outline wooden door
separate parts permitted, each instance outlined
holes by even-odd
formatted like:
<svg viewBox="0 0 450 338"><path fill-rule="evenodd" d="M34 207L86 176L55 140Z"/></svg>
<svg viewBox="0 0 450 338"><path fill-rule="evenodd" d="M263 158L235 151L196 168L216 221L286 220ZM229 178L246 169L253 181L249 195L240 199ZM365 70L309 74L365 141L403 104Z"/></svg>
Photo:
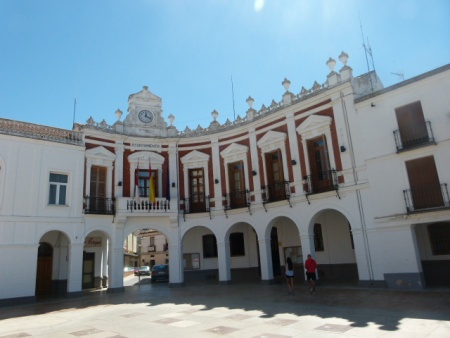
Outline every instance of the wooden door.
<svg viewBox="0 0 450 338"><path fill-rule="evenodd" d="M107 167L93 166L92 165L91 170L90 192L89 207L91 212L98 211L106 211L106 185Z"/></svg>
<svg viewBox="0 0 450 338"><path fill-rule="evenodd" d="M310 163L310 169L312 189L313 193L318 193L327 191L332 190L332 175L329 160L328 152L327 148L326 139L324 135L310 140L308 140L308 151Z"/></svg>
<svg viewBox="0 0 450 338"><path fill-rule="evenodd" d="M246 197L244 181L244 174L243 161L238 161L240 162L228 163L228 169L230 196L230 208L240 208L246 206Z"/></svg>
<svg viewBox="0 0 450 338"><path fill-rule="evenodd" d="M205 212L206 210L205 198L204 175L203 168L196 169L190 169L189 172L190 191L189 206L189 212Z"/></svg>
<svg viewBox="0 0 450 338"><path fill-rule="evenodd" d="M444 206L444 204L438 175L433 155L423 158L407 161L406 166L410 186L414 209L420 209L438 207Z"/></svg>
<svg viewBox="0 0 450 338"><path fill-rule="evenodd" d="M285 199L286 195L282 162L282 155L279 149L275 151L265 154L267 174L269 198L269 201L277 201Z"/></svg>
<svg viewBox="0 0 450 338"><path fill-rule="evenodd" d="M36 276L36 296L40 296L51 295L52 291L52 276L53 254L53 248L47 243L41 243L38 249L37 271Z"/></svg>

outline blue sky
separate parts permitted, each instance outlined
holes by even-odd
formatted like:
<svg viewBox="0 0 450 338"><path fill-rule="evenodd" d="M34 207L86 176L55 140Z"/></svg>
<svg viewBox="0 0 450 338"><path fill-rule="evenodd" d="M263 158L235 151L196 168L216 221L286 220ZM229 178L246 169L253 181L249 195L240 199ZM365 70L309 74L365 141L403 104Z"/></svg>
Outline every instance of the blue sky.
<svg viewBox="0 0 450 338"><path fill-rule="evenodd" d="M174 124L181 132L187 125L192 129L200 125L206 128L212 120L211 113L215 108L220 114L218 120L222 123L239 115L243 118L248 107L246 100L250 94L255 100L254 108L260 109L262 104L269 105L273 99L279 102L284 91L281 83L286 76L291 82L291 91L297 95L303 86L309 90L315 81L324 83L329 70L325 63L330 56L337 61L336 71L342 67L338 57L342 50L350 54L348 63L356 77L367 70L360 25L361 20L365 37L372 50L375 68L385 87L399 82L400 77L391 73L403 73L405 80L450 62L450 0L378 0L374 1L336 0L170 0L163 1L151 0L39 0L0 0L0 117L68 129L72 128L75 97L77 101L75 122L85 123L91 115L98 123L104 119L111 125L116 121L114 113L119 108L126 114L128 96L141 90L144 85L163 99L163 117L174 114ZM231 79L234 91L234 110Z"/></svg>

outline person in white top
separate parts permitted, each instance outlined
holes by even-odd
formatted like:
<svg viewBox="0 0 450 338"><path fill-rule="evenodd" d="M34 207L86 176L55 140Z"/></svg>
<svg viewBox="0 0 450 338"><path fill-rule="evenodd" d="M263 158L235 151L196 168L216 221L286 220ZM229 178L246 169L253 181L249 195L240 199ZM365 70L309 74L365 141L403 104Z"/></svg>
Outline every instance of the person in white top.
<svg viewBox="0 0 450 338"><path fill-rule="evenodd" d="M286 261L285 270L285 274L286 280L288 287L289 291L288 294L294 294L294 272L292 260L289 256Z"/></svg>

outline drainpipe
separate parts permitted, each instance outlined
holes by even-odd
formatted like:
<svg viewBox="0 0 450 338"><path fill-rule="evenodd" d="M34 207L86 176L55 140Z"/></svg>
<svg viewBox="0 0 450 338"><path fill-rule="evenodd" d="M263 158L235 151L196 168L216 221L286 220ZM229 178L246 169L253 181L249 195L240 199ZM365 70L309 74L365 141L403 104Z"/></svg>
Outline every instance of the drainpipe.
<svg viewBox="0 0 450 338"><path fill-rule="evenodd" d="M358 207L363 236L365 253L366 253L366 260L368 268L369 276L370 280L374 280L374 276L369 244L367 233L367 228L365 220L363 204L362 202L360 189L356 188L356 192ZM353 174L353 178L356 186L358 185L358 174L356 168L356 163L353 146L348 117L346 106L344 99L344 95L341 90L340 95L347 136L352 169Z"/></svg>

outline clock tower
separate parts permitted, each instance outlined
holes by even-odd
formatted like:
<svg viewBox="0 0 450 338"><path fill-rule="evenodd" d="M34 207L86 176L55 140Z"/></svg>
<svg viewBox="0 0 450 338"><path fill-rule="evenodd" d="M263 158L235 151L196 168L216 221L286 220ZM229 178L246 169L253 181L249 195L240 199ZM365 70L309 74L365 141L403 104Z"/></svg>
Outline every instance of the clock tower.
<svg viewBox="0 0 450 338"><path fill-rule="evenodd" d="M162 99L148 90L148 86L144 86L142 90L135 94L131 94L128 99L128 114L123 122L124 126L124 131L126 134L140 136L165 137L171 136L167 126L167 124L162 116Z"/></svg>

